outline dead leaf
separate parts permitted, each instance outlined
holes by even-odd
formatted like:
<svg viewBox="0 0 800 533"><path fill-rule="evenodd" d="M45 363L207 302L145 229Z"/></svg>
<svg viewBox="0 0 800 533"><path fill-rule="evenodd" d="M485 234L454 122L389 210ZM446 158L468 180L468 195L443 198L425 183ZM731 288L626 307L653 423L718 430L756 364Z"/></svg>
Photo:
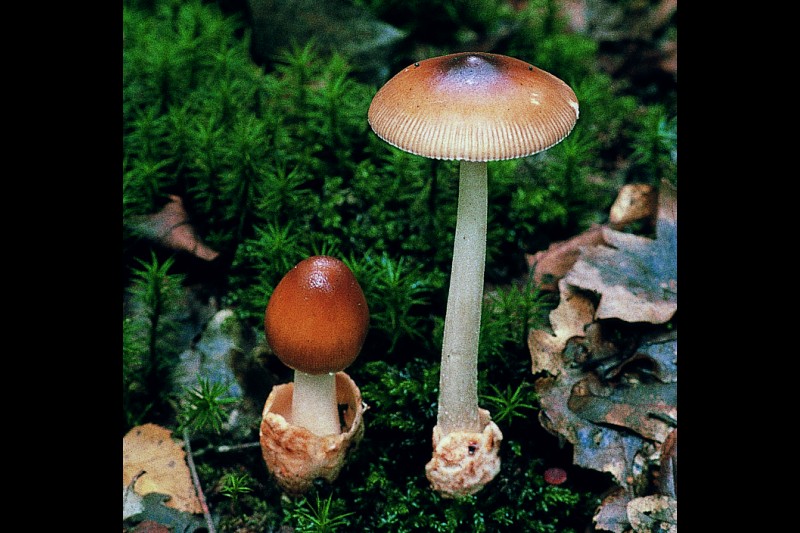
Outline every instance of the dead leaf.
<svg viewBox="0 0 800 533"><path fill-rule="evenodd" d="M133 481L134 476L140 475L133 485L133 491L142 496L152 493L164 494L170 498L165 505L177 510L194 514L203 513L193 485L189 469L185 461L185 453L181 444L171 439L171 431L155 424L146 424L132 428L123 439L123 488Z"/></svg>
<svg viewBox="0 0 800 533"><path fill-rule="evenodd" d="M643 473L637 464L636 457L645 454L646 443L644 439L638 435L602 426L582 418L568 407L569 393L582 374L574 372L563 372L557 377L547 377L538 379L535 384L535 390L540 399L539 420L543 427L554 435L560 435L573 445L573 464L590 469L611 474L617 484L632 492L633 486L640 483Z"/></svg>
<svg viewBox="0 0 800 533"><path fill-rule="evenodd" d="M146 520L139 523L134 529L132 533L171 533L172 530L168 527L162 524L160 524L151 520Z"/></svg>
<svg viewBox="0 0 800 533"><path fill-rule="evenodd" d="M636 221L648 219L655 216L657 212L657 203L658 191L650 185L646 184L627 184L622 187L609 212L609 222L612 228L618 230L631 223Z"/></svg>
<svg viewBox="0 0 800 533"><path fill-rule="evenodd" d="M677 340L675 332L669 332L665 334L642 340L635 352L630 358L617 365L601 376L605 379L611 379L616 377L630 366L639 366L637 371L665 383L677 383Z"/></svg>
<svg viewBox="0 0 800 533"><path fill-rule="evenodd" d="M571 285L597 293L601 296L595 319L617 318L627 322L647 322L659 324L669 321L677 309L677 193L671 185L663 182L659 194L659 207L655 240L606 228L601 229L606 245L585 247L581 251L580 257L563 279Z"/></svg>
<svg viewBox="0 0 800 533"><path fill-rule="evenodd" d="M677 533L677 500L661 495L649 495L631 500L627 507L627 517L635 533L648 533L656 531L663 533Z"/></svg>
<svg viewBox="0 0 800 533"><path fill-rule="evenodd" d="M169 195L170 201L157 213L135 218L131 224L132 228L140 234L173 250L187 252L203 260L212 261L220 254L203 243L197 235L194 228L191 224L181 198L175 195Z"/></svg>
<svg viewBox="0 0 800 533"><path fill-rule="evenodd" d="M574 385L567 404L571 411L583 418L599 425L608 425L631 430L648 439L663 443L672 427L666 420L677 420L677 383L638 383L619 385L603 384L596 375L590 373Z"/></svg>
<svg viewBox="0 0 800 533"><path fill-rule="evenodd" d="M145 531L153 533L165 530L176 533L208 533L208 524L202 516L180 511L166 506L165 503L170 497L166 495L157 493L150 493L142 498L143 508L142 512L123 521L123 526L137 524L134 528L125 530L134 533Z"/></svg>
<svg viewBox="0 0 800 533"><path fill-rule="evenodd" d="M639 508L648 501L637 502L629 510L637 515L628 517L629 502L645 496L658 485L659 469L666 483L674 477L670 471L677 465L662 447L677 426L677 334L672 324L658 327L673 316L677 308L676 241L676 193L664 184L659 194L659 212L655 223L656 239L650 239L605 228L601 230L604 243L581 248L579 258L558 284L561 302L551 314L549 330L532 330L528 338L533 374L545 374L535 380L535 390L540 399L539 421L546 430L573 445L573 465L612 474L616 489L606 497L596 511L594 519L598 530L631 533L634 520L637 527L646 528L648 524L669 527L669 516L656 515L661 509ZM654 284L665 291L654 299ZM594 268L594 277L585 274Z"/></svg>
<svg viewBox="0 0 800 533"><path fill-rule="evenodd" d="M141 471L140 473L134 476L128 484L123 487L123 520L140 513L144 510L142 499L142 497L133 490L133 486L138 478L145 472Z"/></svg>
<svg viewBox="0 0 800 533"><path fill-rule="evenodd" d="M575 336L583 336L585 327L592 322L594 313L594 306L589 298L565 284L559 283L561 299L557 308L551 312L549 316L553 334L546 331L532 329L529 334L528 343L532 361L532 373L546 372L552 375L557 375L561 370L561 355L568 341Z"/></svg>
<svg viewBox="0 0 800 533"><path fill-rule="evenodd" d="M543 290L556 290L558 282L572 267L579 257L581 248L588 246L603 244L602 226L596 225L588 230L566 241L557 242L550 245L546 251L540 251L532 255L527 254L526 259L529 266L533 269L535 282L539 284Z"/></svg>
<svg viewBox="0 0 800 533"><path fill-rule="evenodd" d="M630 524L627 515L627 506L631 499L624 489L620 488L606 495L593 518L597 530L606 531L610 531L616 533L623 533L630 530Z"/></svg>
<svg viewBox="0 0 800 533"><path fill-rule="evenodd" d="M561 436L573 445L573 463L583 467L611 473L619 484L626 487L635 480L633 462L637 452L644 447L643 439L636 435L625 434L584 419L569 408L568 403L574 386L587 376L582 364L571 355L571 351L582 351L577 347L584 341L585 329L593 321L594 306L585 293L570 286L562 280L559 284L561 297L560 305L549 315L554 335L542 330L532 330L529 336L529 346L532 356L532 370L534 374L544 371L549 375L536 380L535 389L540 401L539 420L543 427L553 434Z"/></svg>

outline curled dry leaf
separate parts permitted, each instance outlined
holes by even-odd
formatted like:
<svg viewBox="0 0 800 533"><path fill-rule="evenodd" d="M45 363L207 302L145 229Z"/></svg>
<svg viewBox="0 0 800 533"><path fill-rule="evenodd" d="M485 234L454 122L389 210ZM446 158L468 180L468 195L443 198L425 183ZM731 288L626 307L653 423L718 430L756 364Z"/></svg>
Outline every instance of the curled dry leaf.
<svg viewBox="0 0 800 533"><path fill-rule="evenodd" d="M528 338L533 374L544 374L534 382L540 401L539 421L544 428L572 444L574 465L612 474L615 486L597 509L594 519L597 529L623 533L646 530L649 524L671 528L671 508L660 500L642 500L654 486L661 486L652 478L661 477L665 485L673 480L676 463L667 444L677 425L677 334L673 328L648 325L668 322L677 310L676 229L677 195L670 185L663 183L658 195L659 209L655 226L657 238L651 239L619 232L607 227L600 228L602 243L579 248L579 257L558 284L561 301L550 316L551 330L532 330ZM658 508L646 507L652 501Z"/></svg>
<svg viewBox="0 0 800 533"><path fill-rule="evenodd" d="M170 496L165 506L184 512L195 514L203 513L193 485L190 472L185 460L185 452L180 444L172 439L170 431L156 424L145 424L132 428L123 438L123 487L129 486L135 476L139 476L132 489L141 496L154 493Z"/></svg>
<svg viewBox="0 0 800 533"><path fill-rule="evenodd" d="M617 318L627 322L647 322L658 324L668 322L674 315L677 309L677 191L665 181L659 191L659 206L655 240L606 228L602 229L603 240L608 244L583 248L579 258L564 278L570 285L600 294L601 298L596 313L595 319Z"/></svg>
<svg viewBox="0 0 800 533"><path fill-rule="evenodd" d="M590 229L566 241L553 243L547 250L538 252L532 255L528 254L526 258L528 265L534 270L534 280L545 290L556 291L558 282L570 270L577 260L583 247L603 244L602 226L596 225Z"/></svg>
<svg viewBox="0 0 800 533"><path fill-rule="evenodd" d="M157 213L140 217L133 220L132 227L142 235L173 250L187 252L203 260L212 261L218 257L219 253L202 242L190 222L181 197L174 195L169 195L170 201Z"/></svg>
<svg viewBox="0 0 800 533"><path fill-rule="evenodd" d="M562 436L573 445L573 463L581 467L611 474L617 484L632 492L634 487L641 484L644 473L637 458L644 455L649 455L649 451L645 451L648 445L644 438L636 434L603 426L583 418L569 409L568 404L571 388L581 380L582 373L564 368L558 377L548 376L537 380L535 386L536 392L540 399L539 421L546 430L555 435Z"/></svg>
<svg viewBox="0 0 800 533"><path fill-rule="evenodd" d="M636 221L654 218L657 212L657 201L658 193L656 189L650 185L646 184L627 184L622 187L609 212L609 222L612 228L618 230L631 223Z"/></svg>
<svg viewBox="0 0 800 533"><path fill-rule="evenodd" d="M572 338L578 336L584 336L585 327L592 322L594 313L594 305L588 297L574 290L564 283L559 282L561 299L557 308L551 312L549 316L553 334L546 331L532 329L529 334L528 343L532 359L532 374L546 372L552 375L557 375L561 370L561 355L568 341Z"/></svg>

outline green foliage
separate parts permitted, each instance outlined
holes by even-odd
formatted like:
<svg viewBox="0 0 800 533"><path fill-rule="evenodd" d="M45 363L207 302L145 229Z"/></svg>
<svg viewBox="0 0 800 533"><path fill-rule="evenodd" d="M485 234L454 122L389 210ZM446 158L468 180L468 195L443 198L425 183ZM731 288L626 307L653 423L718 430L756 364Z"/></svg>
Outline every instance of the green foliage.
<svg viewBox="0 0 800 533"><path fill-rule="evenodd" d="M398 341L403 338L409 341L418 341L425 344L429 336L428 323L419 310L428 306L431 292L441 287L442 279L434 279L432 274L423 270L421 266L409 267L407 258L393 259L385 252L379 257L366 256L361 261L349 260L345 262L359 280L370 308L370 328L383 334L388 340L389 345L386 351L393 354Z"/></svg>
<svg viewBox="0 0 800 533"><path fill-rule="evenodd" d="M252 492L252 487L250 486L251 478L247 473L240 474L232 473L228 473L223 477L220 492L225 496L232 499L236 499L240 494Z"/></svg>
<svg viewBox="0 0 800 533"><path fill-rule="evenodd" d="M193 433L213 432L220 434L228 418L227 406L239 402L236 398L224 396L228 393L228 385L211 381L198 375L198 384L190 388L184 387L184 393L180 403L180 409L178 414L179 430L188 429Z"/></svg>
<svg viewBox="0 0 800 533"><path fill-rule="evenodd" d="M536 406L526 403L526 399L523 390L529 386L525 383L521 383L512 391L509 384L503 392L493 384L489 385L494 393L493 395L489 395L485 394L481 396L482 400L487 402L491 406L489 409L495 422L500 423L508 420L509 422L515 417L526 418L528 414L520 411L524 409L536 409ZM538 400L534 392L534 399Z"/></svg>
<svg viewBox="0 0 800 533"><path fill-rule="evenodd" d="M581 34L567 31L567 23L562 14L563 4L556 0L529 0L516 18L517 30L511 35L507 55L521 58L548 72L553 74L573 86L589 72L593 70L597 51L597 44Z"/></svg>
<svg viewBox="0 0 800 533"><path fill-rule="evenodd" d="M221 480L220 493L231 500L231 512L235 515L240 514L239 501L240 496L244 494L252 493L253 489L251 485L253 481L248 473L227 472Z"/></svg>
<svg viewBox="0 0 800 533"><path fill-rule="evenodd" d="M329 495L326 499L321 500L317 493L313 504L308 497L303 497L292 503L285 509L286 520L295 525L295 531L310 533L335 533L339 527L351 525L347 518L355 512L341 512L346 507L340 500L332 501L333 495Z"/></svg>
<svg viewBox="0 0 800 533"><path fill-rule="evenodd" d="M429 424L435 420L439 378L438 367L429 365L426 361L419 359L411 359L400 365L392 365L382 360L365 362L352 370L352 375L358 380L363 396L373 408L371 414L375 421L370 423L384 431L399 432L409 438L416 438L417 435L426 433L425 427L433 427Z"/></svg>
<svg viewBox="0 0 800 533"><path fill-rule="evenodd" d="M530 329L538 329L548 324L548 314L557 301L553 294L544 291L529 274L524 284L516 284L500 287L488 295L486 313L493 320L504 323L504 328L507 332L506 336L513 342L515 348L527 347L528 333Z"/></svg>
<svg viewBox="0 0 800 533"><path fill-rule="evenodd" d="M643 183L648 183L657 187L663 178L673 184L677 186L677 116L669 118L664 106L652 106L644 112L640 129L635 132L633 140L633 151L631 158L633 168L631 172L631 179Z"/></svg>
<svg viewBox="0 0 800 533"><path fill-rule="evenodd" d="M123 355L122 382L123 415L122 424L123 431L142 423L152 406L146 386L146 375L148 356L146 336L146 332L142 326L129 317L123 317L122 337L123 343L122 351Z"/></svg>
<svg viewBox="0 0 800 533"><path fill-rule="evenodd" d="M157 391L168 390L168 373L176 352L174 343L175 323L164 318L176 310L182 293L184 274L169 272L174 263L174 258L170 257L161 262L154 252L149 262L137 258L140 268L134 269L128 298L129 306L133 310L129 316L123 319L123 419L127 426L142 419L151 409L159 412L167 406L166 398L158 396Z"/></svg>

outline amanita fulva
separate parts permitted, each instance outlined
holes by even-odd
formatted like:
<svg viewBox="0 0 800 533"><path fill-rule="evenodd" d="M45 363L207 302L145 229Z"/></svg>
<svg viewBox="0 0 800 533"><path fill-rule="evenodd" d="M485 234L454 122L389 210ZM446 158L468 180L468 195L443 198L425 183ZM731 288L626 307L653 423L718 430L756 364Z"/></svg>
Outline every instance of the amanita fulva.
<svg viewBox="0 0 800 533"><path fill-rule="evenodd" d="M267 341L275 354L283 363L294 370L294 383L274 388L267 401L262 415L261 444L265 460L281 486L289 492L303 493L318 476L332 481L337 476L349 444L358 441L363 433L361 415L364 409L358 389L343 370L355 360L363 345L369 325L369 309L362 290L351 270L341 260L328 256L314 256L301 261L286 274L275 288L266 307L264 324ZM339 404L347 404L344 431L340 421Z"/></svg>
<svg viewBox="0 0 800 533"><path fill-rule="evenodd" d="M488 195L487 162L529 156L555 145L568 135L577 121L579 110L577 98L571 88L558 78L521 60L502 55L477 52L462 52L416 62L395 75L374 96L368 112L368 121L374 132L386 142L405 151L430 158L460 161L459 193L451 275L444 327L437 426L434 430L434 460L425 468L434 487L448 497L475 493L499 471L497 452L502 435L485 410L479 408L477 390L477 362L484 278ZM488 458L482 457L480 441L486 439ZM462 470L466 477L454 479L455 470ZM477 461L480 473L473 477Z"/></svg>

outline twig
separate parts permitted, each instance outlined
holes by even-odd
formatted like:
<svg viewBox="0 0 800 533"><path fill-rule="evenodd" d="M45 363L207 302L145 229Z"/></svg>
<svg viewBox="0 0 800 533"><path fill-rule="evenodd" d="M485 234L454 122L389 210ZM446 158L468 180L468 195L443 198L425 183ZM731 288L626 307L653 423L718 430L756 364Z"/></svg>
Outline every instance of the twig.
<svg viewBox="0 0 800 533"><path fill-rule="evenodd" d="M187 456L187 461L201 506L208 528L208 533L216 533L213 522L200 482L195 466L191 449L189 434L188 429L184 429L183 434Z"/></svg>
<svg viewBox="0 0 800 533"><path fill-rule="evenodd" d="M210 447L198 450L194 454L197 458L204 454L210 452L224 453L237 451L250 448L259 447L261 442L251 442L249 443L245 443L233 445L222 445L215 447Z"/></svg>

